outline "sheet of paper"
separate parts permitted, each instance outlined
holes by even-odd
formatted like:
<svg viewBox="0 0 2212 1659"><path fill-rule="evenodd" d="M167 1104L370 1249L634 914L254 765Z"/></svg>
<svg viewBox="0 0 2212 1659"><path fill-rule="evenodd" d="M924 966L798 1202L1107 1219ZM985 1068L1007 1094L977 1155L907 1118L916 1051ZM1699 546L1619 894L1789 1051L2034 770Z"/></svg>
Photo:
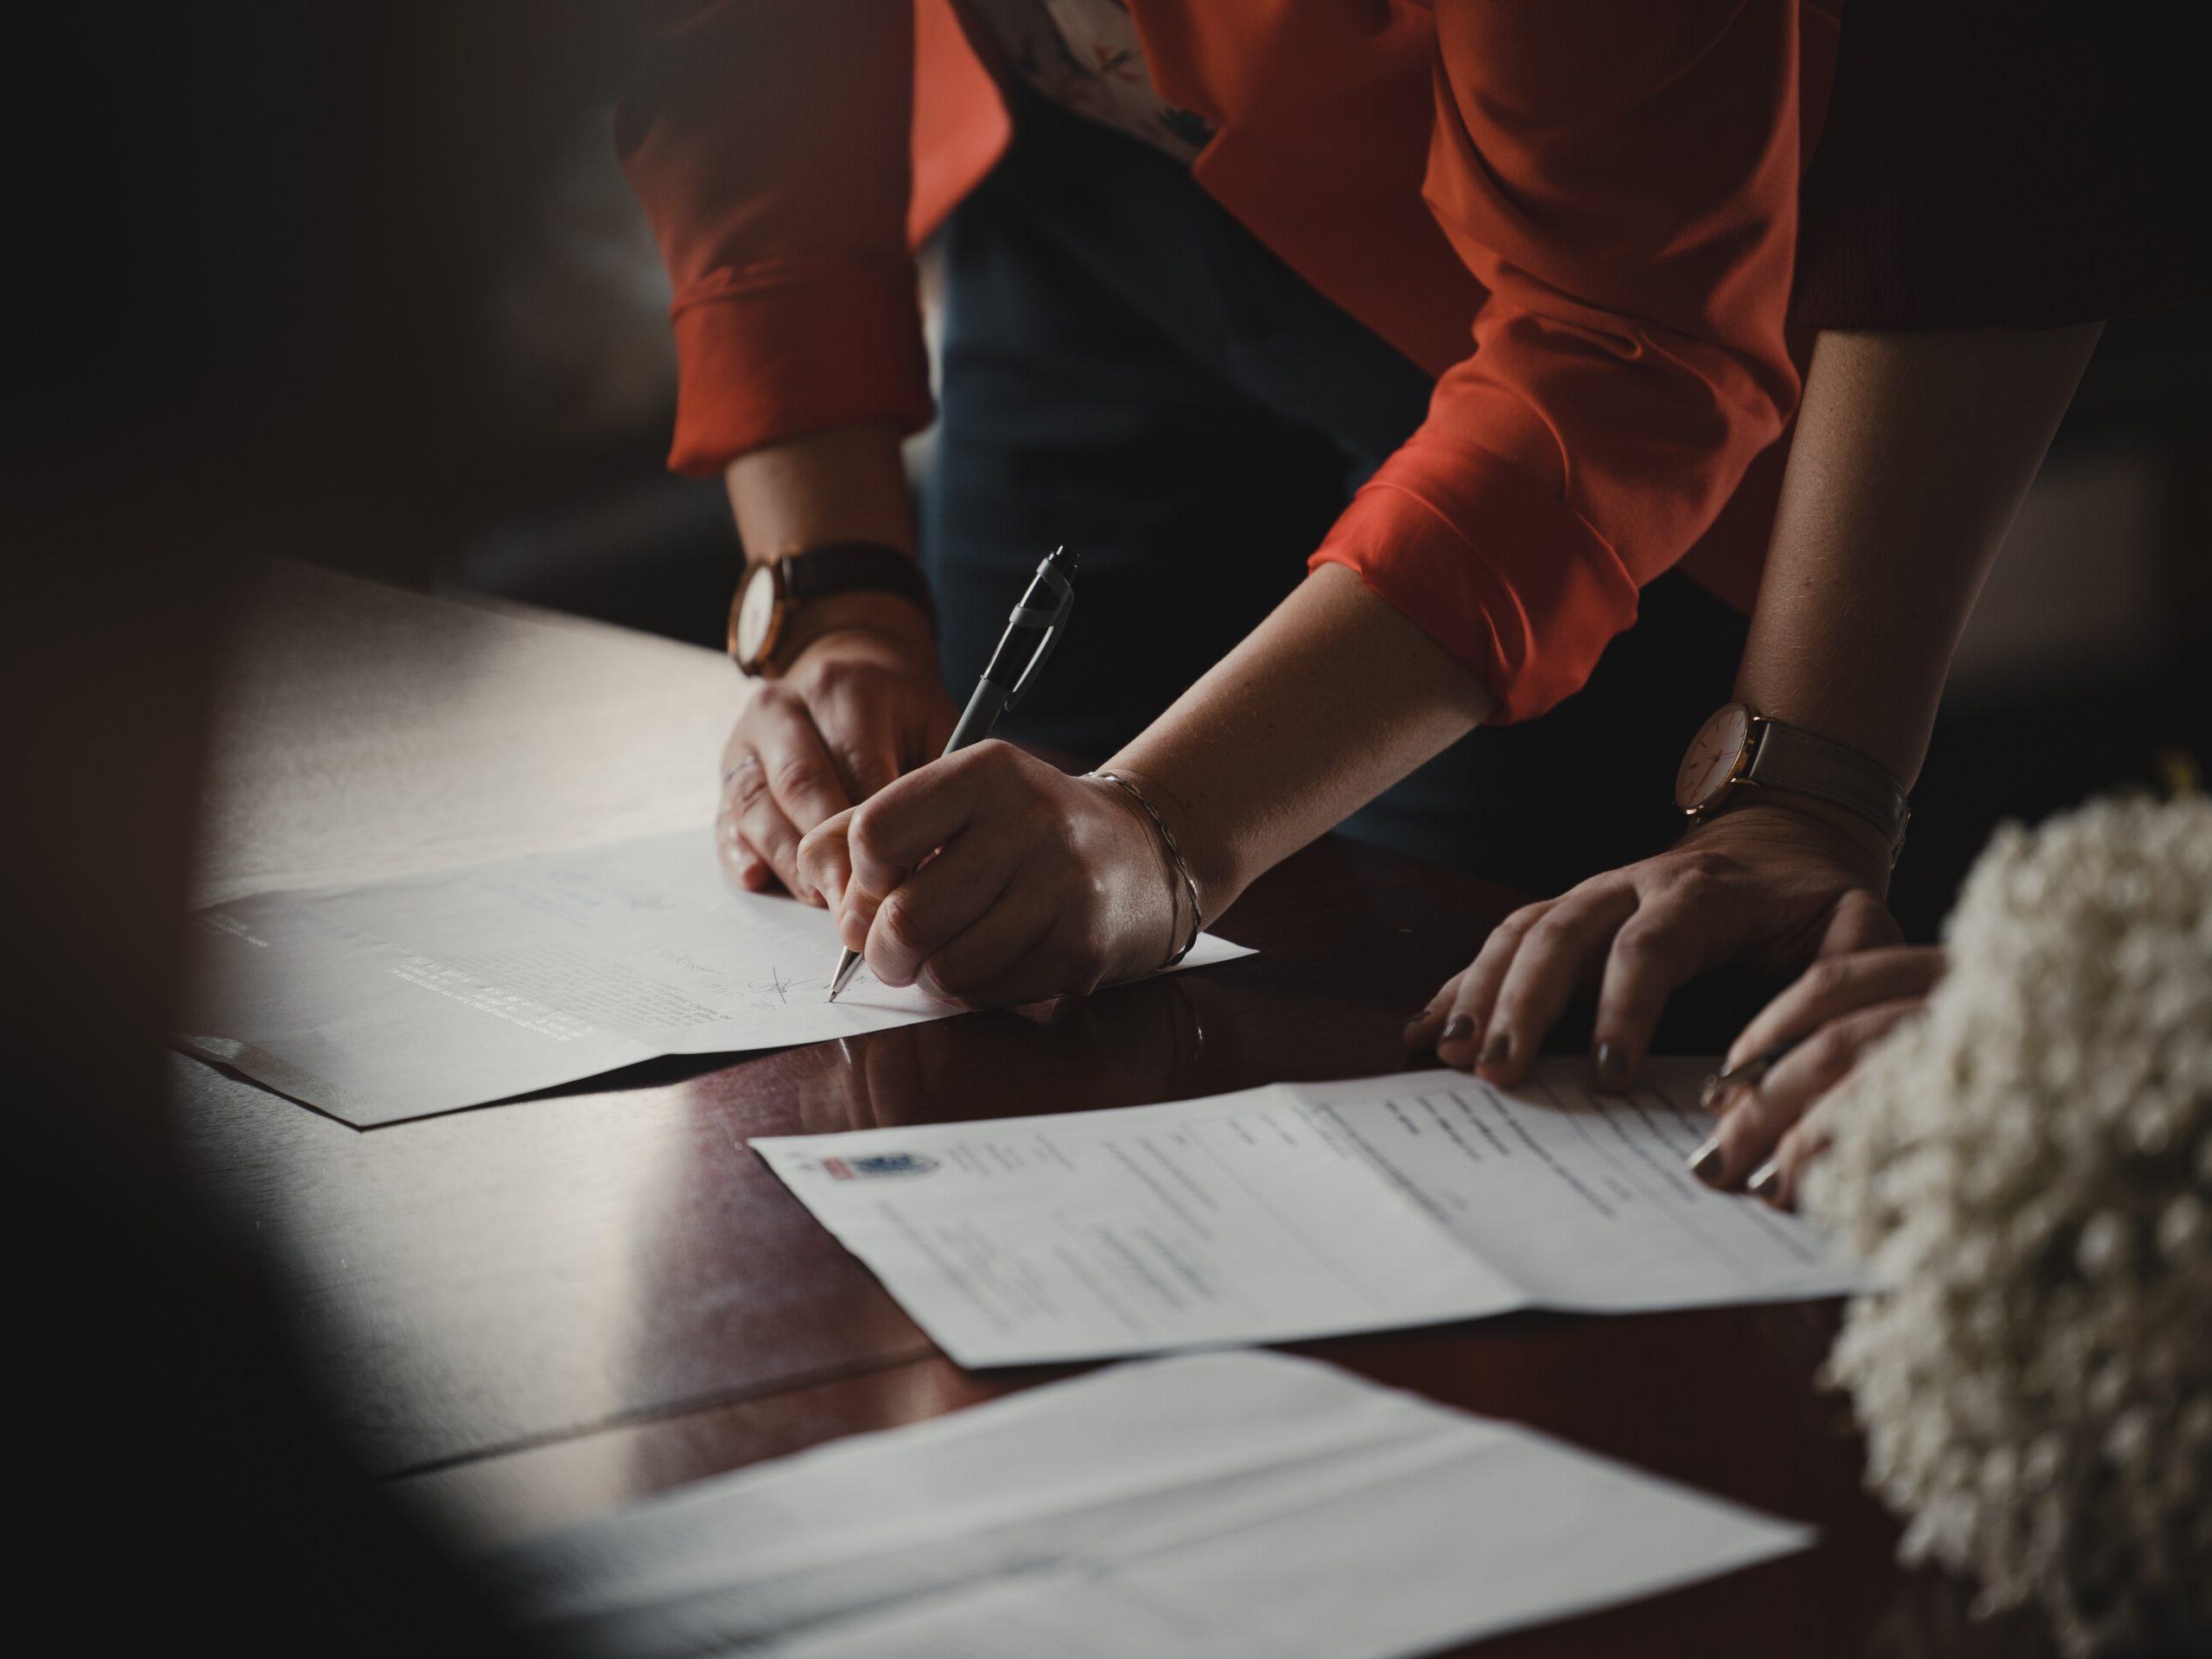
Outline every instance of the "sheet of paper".
<svg viewBox="0 0 2212 1659"><path fill-rule="evenodd" d="M506 1549L489 1562L493 1586L560 1648L640 1659L732 1652L814 1659L836 1656L1212 1659L1300 1655L1374 1659L1420 1652L1632 1599L1802 1548L1810 1529L1755 1515L1580 1452L1541 1435L1385 1389L1314 1361L1243 1351L1119 1366L909 1427L868 1434L686 1489L630 1510Z"/></svg>
<svg viewBox="0 0 2212 1659"><path fill-rule="evenodd" d="M1624 1098L1592 1096L1573 1063L1548 1063L1529 1085L1509 1093L1448 1070L1338 1084L1274 1087L1156 1106L752 1141L782 1180L956 1360L970 1366L1046 1363L1183 1348L1281 1341L1471 1318L1532 1306L1613 1312L1819 1297L1853 1289L1859 1274L1808 1224L1689 1179L1682 1160L1710 1126L1694 1095L1710 1061L1657 1062L1643 1086Z"/></svg>
<svg viewBox="0 0 2212 1659"><path fill-rule="evenodd" d="M886 988L862 970L835 1005L824 1000L839 949L828 913L782 899L737 893L725 881L704 828L343 888L259 895L209 907L194 916L197 965L180 1043L360 1127L423 1116L551 1087L663 1054L740 1052L849 1036L962 1012L914 988ZM1182 964L1196 968L1250 953L1206 935Z"/></svg>

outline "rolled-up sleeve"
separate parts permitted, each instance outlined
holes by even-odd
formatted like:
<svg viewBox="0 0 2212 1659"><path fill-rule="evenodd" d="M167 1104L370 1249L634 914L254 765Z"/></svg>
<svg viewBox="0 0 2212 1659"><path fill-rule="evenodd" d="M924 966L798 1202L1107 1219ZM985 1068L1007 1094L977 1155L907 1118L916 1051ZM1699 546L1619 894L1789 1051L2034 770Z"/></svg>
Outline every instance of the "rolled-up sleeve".
<svg viewBox="0 0 2212 1659"><path fill-rule="evenodd" d="M837 426L887 422L905 432L926 425L933 415L913 269L906 238L914 68L913 0L665 0L652 6L641 64L622 102L617 132L625 170L645 207L671 278L679 397L670 465L681 472L713 473L746 449Z"/></svg>
<svg viewBox="0 0 2212 1659"><path fill-rule="evenodd" d="M1312 562L1343 564L1427 631L1486 685L1498 723L1539 715L1581 686L1610 639L1635 620L1639 588L1681 559L1716 518L1755 457L1782 434L1800 391L1783 332L1795 244L1802 101L1800 8L1786 0L1653 7L1635 0L1573 0L1535 9L1497 0L1439 0L1435 124L1424 193L1440 226L1488 294L1473 322L1471 353L1440 377L1425 423L1356 496Z"/></svg>

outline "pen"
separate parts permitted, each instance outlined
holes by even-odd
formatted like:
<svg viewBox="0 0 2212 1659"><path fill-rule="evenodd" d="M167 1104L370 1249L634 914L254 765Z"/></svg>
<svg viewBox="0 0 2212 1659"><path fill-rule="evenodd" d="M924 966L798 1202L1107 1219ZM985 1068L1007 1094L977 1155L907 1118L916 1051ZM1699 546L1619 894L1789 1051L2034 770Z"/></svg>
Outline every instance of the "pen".
<svg viewBox="0 0 2212 1659"><path fill-rule="evenodd" d="M1072 610L1076 557L1062 545L1042 561L1011 615L1007 628L943 752L947 756L988 738L997 718L1023 694L1057 644ZM861 953L842 947L827 999L833 1003L849 983L862 959Z"/></svg>
<svg viewBox="0 0 2212 1659"><path fill-rule="evenodd" d="M1738 1086L1754 1086L1796 1046L1798 1039L1791 1039L1756 1054L1734 1067L1725 1067L1705 1080L1700 1090L1700 1105L1710 1111L1722 1096Z"/></svg>

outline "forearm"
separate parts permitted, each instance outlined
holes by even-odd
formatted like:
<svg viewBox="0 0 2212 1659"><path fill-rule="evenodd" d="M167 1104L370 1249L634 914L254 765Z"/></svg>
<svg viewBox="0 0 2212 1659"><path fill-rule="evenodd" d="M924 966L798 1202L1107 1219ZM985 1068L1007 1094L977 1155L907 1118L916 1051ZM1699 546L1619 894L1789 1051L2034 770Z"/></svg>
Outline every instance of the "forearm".
<svg viewBox="0 0 2212 1659"><path fill-rule="evenodd" d="M912 551L914 544L913 522L896 432L890 425L867 425L819 432L748 451L729 463L724 476L740 537L750 556L758 560L832 541L868 540Z"/></svg>
<svg viewBox="0 0 2212 1659"><path fill-rule="evenodd" d="M2048 331L1986 330L1821 335L1809 374L1766 569L1737 685L1738 697L1761 712L1815 731L1878 760L1909 786L1917 777L1952 656L1986 574L2094 346L2101 324Z"/></svg>
<svg viewBox="0 0 2212 1659"><path fill-rule="evenodd" d="M725 480L740 538L750 559L766 559L836 542L866 540L913 555L916 541L912 511L895 428L880 424L830 429L758 448L741 455L726 468ZM840 627L866 627L897 634L926 648L929 643L925 619L903 599L886 594L849 593L814 601L801 613L809 637Z"/></svg>
<svg viewBox="0 0 2212 1659"><path fill-rule="evenodd" d="M1173 823L1195 871L1209 920L1218 914L1259 874L1324 832L1479 723L1489 711L1489 700L1478 683L1413 622L1372 594L1348 569L1327 565L1313 573L1268 619L1109 763L1111 769L1138 779Z"/></svg>

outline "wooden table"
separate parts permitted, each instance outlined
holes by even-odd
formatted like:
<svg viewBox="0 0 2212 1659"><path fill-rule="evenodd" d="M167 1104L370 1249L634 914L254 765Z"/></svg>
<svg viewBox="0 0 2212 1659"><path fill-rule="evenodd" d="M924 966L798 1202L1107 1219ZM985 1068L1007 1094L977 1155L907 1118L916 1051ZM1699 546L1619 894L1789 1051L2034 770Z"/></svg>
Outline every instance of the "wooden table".
<svg viewBox="0 0 2212 1659"><path fill-rule="evenodd" d="M1402 1022L1513 901L1481 882L1329 840L1256 885L1222 928L1258 956L1036 1011L980 1014L735 1060L665 1061L521 1102L361 1133L193 1061L175 1061L181 1128L227 1216L264 1244L305 1364L370 1467L460 1536L481 1541L598 1511L675 1484L853 1432L916 1421L1060 1372L965 1372L950 1363L746 1149L747 1136L1165 1101L1275 1081L1367 1075L1402 1066ZM249 626L218 734L200 887L208 897L363 876L703 822L720 736L741 693L720 658L587 623L412 596L285 568ZM1308 1344L1301 1351L1471 1410L1516 1418L1602 1452L1822 1529L1816 1550L1713 1583L1487 1644L1486 1654L1936 1654L2040 1651L2027 1628L1967 1624L1956 1586L1892 1566L1893 1529L1859 1490L1862 1453L1842 1402L1815 1381L1838 1314L1834 1304L1617 1319L1535 1316ZM1679 1042L1710 1047L1694 1019Z"/></svg>

